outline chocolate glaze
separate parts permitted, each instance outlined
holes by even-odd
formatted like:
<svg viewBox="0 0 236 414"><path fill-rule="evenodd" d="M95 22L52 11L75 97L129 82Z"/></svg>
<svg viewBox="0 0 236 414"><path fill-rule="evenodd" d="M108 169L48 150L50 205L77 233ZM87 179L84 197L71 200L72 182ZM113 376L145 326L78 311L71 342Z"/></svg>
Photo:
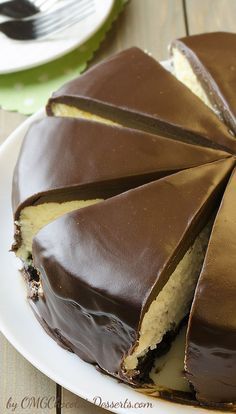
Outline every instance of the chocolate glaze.
<svg viewBox="0 0 236 414"><path fill-rule="evenodd" d="M236 286L236 216L235 212L236 200L236 170L235 170L227 187L214 224L205 260L197 288L191 311L187 336L186 365L187 377L196 390L197 399L205 403L219 403L236 402L236 327L235 308Z"/></svg>
<svg viewBox="0 0 236 414"><path fill-rule="evenodd" d="M136 379L128 377L122 369L122 361L137 343L139 328L143 316L151 302L156 297L183 256L214 210L221 195L229 174L235 164L235 160L230 158L187 170L161 179L132 190L97 204L63 216L43 228L33 240L33 262L40 274L44 294L34 301L34 306L43 322L58 341L58 331L64 343L70 343L70 349L86 361L98 365L102 370L134 384Z"/></svg>
<svg viewBox="0 0 236 414"><path fill-rule="evenodd" d="M185 37L177 40L172 43L172 47L177 47L187 58L193 70L206 93L211 103L220 113L223 120L236 135L236 50L236 33L218 32L214 32Z"/></svg>
<svg viewBox="0 0 236 414"><path fill-rule="evenodd" d="M56 103L64 103L118 122L124 125L159 133L178 139L185 140L207 146L220 147L234 153L236 152L236 141L225 126L209 108L184 85L152 58L138 48L134 47L113 56L93 67L81 76L69 82L53 94L47 105L47 114L53 115L52 105Z"/></svg>
<svg viewBox="0 0 236 414"><path fill-rule="evenodd" d="M99 123L83 120L68 118L50 118L34 123L26 135L15 170L13 179L12 202L16 221L19 217L20 211L28 205L35 205L51 201L60 202L79 199L105 198L180 170L228 157L230 155L221 151L194 146L147 133L121 127L114 127Z"/></svg>

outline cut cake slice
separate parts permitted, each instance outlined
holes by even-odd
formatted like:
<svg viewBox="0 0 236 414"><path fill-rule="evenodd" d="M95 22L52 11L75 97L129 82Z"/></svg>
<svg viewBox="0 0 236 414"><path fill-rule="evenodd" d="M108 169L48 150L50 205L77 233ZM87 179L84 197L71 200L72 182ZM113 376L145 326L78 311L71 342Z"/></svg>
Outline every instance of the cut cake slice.
<svg viewBox="0 0 236 414"><path fill-rule="evenodd" d="M229 156L221 151L194 146L142 132L121 127L116 127L85 120L50 117L34 124L26 135L14 173L12 194L14 217L16 224L15 244L14 248L19 256L25 260L31 255L32 238L44 225L65 213L120 193L124 191L180 170L217 160Z"/></svg>
<svg viewBox="0 0 236 414"><path fill-rule="evenodd" d="M61 344L77 354L86 361L97 365L103 370L130 383L138 383L143 373L143 365L151 355L153 349L158 348L171 332L177 332L180 323L188 313L206 250L210 230L207 222L215 210L236 160L226 159L177 173L129 191L94 205L66 214L44 227L35 237L33 243L33 266L29 273L29 285L33 286L31 304L38 318L50 334Z"/></svg>
<svg viewBox="0 0 236 414"><path fill-rule="evenodd" d="M140 49L134 47L115 55L91 68L82 75L66 84L53 94L47 105L47 111L49 115L79 117L97 120L101 122L121 124L130 127L145 130L178 139L207 146L220 147L234 153L236 152L236 141L225 126L210 109L205 106L187 87L180 82L160 64Z"/></svg>
<svg viewBox="0 0 236 414"><path fill-rule="evenodd" d="M236 39L236 33L217 32L213 32L184 37L173 42L171 46L171 52L173 56L174 67L177 78L187 86L201 99L211 108L218 113L219 117L223 120L231 131L236 135Z"/></svg>
<svg viewBox="0 0 236 414"><path fill-rule="evenodd" d="M197 399L205 404L236 403L236 327L235 308L236 286L236 173L235 170L227 187L213 227L203 267L197 287L192 307L188 327L185 366L187 377L195 389Z"/></svg>

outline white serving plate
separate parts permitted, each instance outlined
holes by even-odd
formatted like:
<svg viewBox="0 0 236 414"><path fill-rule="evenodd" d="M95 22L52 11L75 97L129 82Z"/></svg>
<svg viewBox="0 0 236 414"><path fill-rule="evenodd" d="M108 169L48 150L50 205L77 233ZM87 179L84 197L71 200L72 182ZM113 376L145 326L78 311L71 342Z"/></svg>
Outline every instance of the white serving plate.
<svg viewBox="0 0 236 414"><path fill-rule="evenodd" d="M11 188L13 171L23 138L30 125L36 120L42 119L46 114L43 109L27 120L15 130L0 148L0 259L1 266L0 281L0 330L17 350L38 369L57 383L90 402L94 402L94 397L99 396L100 401L117 403L116 407L106 407L111 411L118 413L128 413L132 414L153 412L160 414L202 414L213 413L213 411L170 402L156 398L148 397L139 393L130 387L97 371L94 367L86 363L75 355L63 349L50 337L44 331L36 319L26 299L26 292L22 276L19 271L20 263L9 250L13 239L13 219L11 209ZM129 408L121 407L126 401L130 401L133 406ZM143 404L142 409L136 408L133 404ZM152 408L144 405L152 403Z"/></svg>
<svg viewBox="0 0 236 414"><path fill-rule="evenodd" d="M1 54L5 58L0 60L0 74L4 74L23 70L38 66L61 57L87 41L102 25L104 23L110 12L114 3L114 0L94 0L95 13L84 20L50 38L34 41L15 41L8 38L0 32L0 46Z"/></svg>

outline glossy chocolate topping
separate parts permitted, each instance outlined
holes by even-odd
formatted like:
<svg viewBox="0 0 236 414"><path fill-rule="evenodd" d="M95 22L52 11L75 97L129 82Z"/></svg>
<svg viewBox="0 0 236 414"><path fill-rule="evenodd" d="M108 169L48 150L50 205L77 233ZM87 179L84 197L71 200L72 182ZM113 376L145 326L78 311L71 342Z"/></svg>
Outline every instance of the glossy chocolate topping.
<svg viewBox="0 0 236 414"><path fill-rule="evenodd" d="M207 33L185 37L173 42L172 46L176 47L184 53L203 87L212 105L217 108L225 122L236 136L236 33L216 32L214 33Z"/></svg>
<svg viewBox="0 0 236 414"><path fill-rule="evenodd" d="M235 309L236 287L236 171L234 171L226 190L219 210L214 225L202 271L197 288L190 316L187 338L186 361L187 378L191 381L196 391L197 399L205 403L236 402L236 324Z"/></svg>
<svg viewBox="0 0 236 414"><path fill-rule="evenodd" d="M235 163L234 159L230 158L180 172L129 191L105 201L65 215L46 226L38 233L33 243L33 264L40 272L43 292L33 304L40 318L53 335L86 361L96 364L102 369L116 376L125 376L121 369L123 359L137 342L140 323L147 308L163 287L178 263L216 207L228 177Z"/></svg>
<svg viewBox="0 0 236 414"><path fill-rule="evenodd" d="M236 152L236 141L229 132L227 128L208 107L185 86L151 57L138 48L131 48L113 56L107 60L93 67L81 76L71 81L54 93L47 106L48 115L53 115L53 104L62 103L77 107L88 112L93 113L125 125L167 135L179 139L199 143L206 146L216 146L227 149L231 152Z"/></svg>
<svg viewBox="0 0 236 414"><path fill-rule="evenodd" d="M229 155L221 151L194 146L143 132L121 127L116 127L94 122L69 118L56 118L50 117L36 123L31 127L25 138L14 174L13 185L13 208L17 220L22 208L28 205L35 205L51 201L61 202L72 200L96 198L105 198L177 171L227 157Z"/></svg>

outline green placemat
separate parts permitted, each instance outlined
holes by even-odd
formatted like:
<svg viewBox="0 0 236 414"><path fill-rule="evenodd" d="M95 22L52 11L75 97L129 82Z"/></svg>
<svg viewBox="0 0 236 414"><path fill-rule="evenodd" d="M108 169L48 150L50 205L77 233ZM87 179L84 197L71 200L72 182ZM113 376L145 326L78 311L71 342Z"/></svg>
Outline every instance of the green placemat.
<svg viewBox="0 0 236 414"><path fill-rule="evenodd" d="M35 68L15 73L4 75L0 75L0 105L4 110L16 111L28 115L33 113L45 105L46 101L53 91L57 90L59 87L85 70L88 62L92 57L95 52L106 35L107 31L111 28L112 24L122 10L128 0L116 0L112 10L108 18L102 27L88 41L72 52L52 62L39 66Z"/></svg>

